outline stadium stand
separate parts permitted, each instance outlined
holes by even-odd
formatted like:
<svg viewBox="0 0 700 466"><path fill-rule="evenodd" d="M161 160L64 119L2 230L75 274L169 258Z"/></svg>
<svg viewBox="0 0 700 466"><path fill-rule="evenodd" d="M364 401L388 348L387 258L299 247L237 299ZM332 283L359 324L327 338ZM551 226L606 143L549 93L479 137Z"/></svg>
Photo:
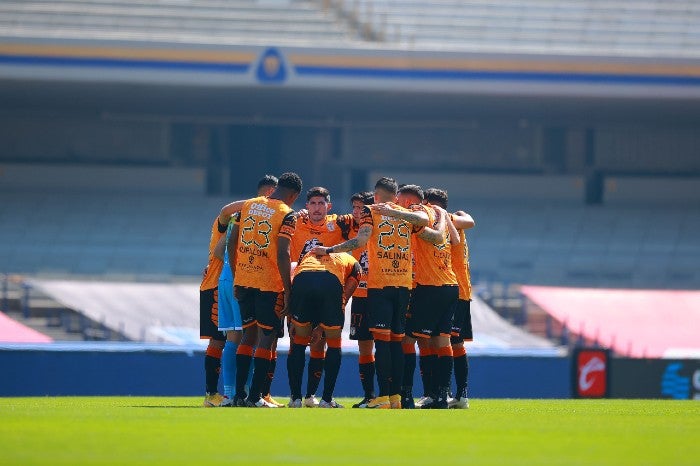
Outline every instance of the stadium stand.
<svg viewBox="0 0 700 466"><path fill-rule="evenodd" d="M190 345L200 345L198 329L195 325L199 299L198 285L191 283L143 283L42 279L33 279L28 281L33 287L67 307L83 314L94 321L101 322L107 327L124 334L126 338L135 341ZM475 329L475 341L470 347L479 354L499 354L505 352L514 354L545 355L559 354L559 349L550 341L528 333L504 320L480 299L476 298L472 305L473 322ZM356 351L356 345L347 334L350 326L348 321L344 327L345 334L343 340L345 351ZM288 334L280 343L280 348L289 348ZM346 320L350 319L350 312L346 311Z"/></svg>
<svg viewBox="0 0 700 466"><path fill-rule="evenodd" d="M697 27L700 17L700 6L692 0L669 1L659 0L606 1L594 0L568 0L554 2L543 0L359 0L340 2L340 8L349 13L354 12L366 20L377 37L400 45L434 50L461 49L488 51L581 54L599 54L659 56L697 56L700 49L700 33Z"/></svg>
<svg viewBox="0 0 700 466"><path fill-rule="evenodd" d="M700 280L697 268L700 252L695 234L700 224L700 216L694 207L646 205L606 206L584 206L579 203L457 199L451 205L469 210L477 220L478 228L469 233L472 266L476 279L513 283L579 286L610 286L632 288L695 288ZM0 249L4 272L136 278L151 280L171 276L197 277L206 262L206 248L212 220L220 207L233 198L178 195L92 193L88 195L72 193L37 194L33 193L10 194L1 192L0 216L4 224L0 231ZM46 227L37 226L35 217L27 212L45 212L50 219Z"/></svg>
<svg viewBox="0 0 700 466"><path fill-rule="evenodd" d="M333 43L350 42L358 38L355 30L328 10L324 11L319 3L307 0L256 1L252 0L165 0L154 2L138 0L111 1L107 0L58 0L52 2L40 1L5 1L0 4L0 35L22 37L46 37L65 39L145 40L149 41L198 42L215 40L219 43L267 43L271 42L300 43L318 42Z"/></svg>

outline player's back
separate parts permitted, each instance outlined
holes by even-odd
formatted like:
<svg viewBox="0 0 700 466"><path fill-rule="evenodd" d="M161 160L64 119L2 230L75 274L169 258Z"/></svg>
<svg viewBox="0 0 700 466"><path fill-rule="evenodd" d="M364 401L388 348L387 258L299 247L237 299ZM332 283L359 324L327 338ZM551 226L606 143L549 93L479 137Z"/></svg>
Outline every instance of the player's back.
<svg viewBox="0 0 700 466"><path fill-rule="evenodd" d="M342 285L352 272L357 260L351 255L347 253L331 253L331 254L320 256L313 254L306 254L295 268L294 277L303 272L312 271L316 272L321 271L326 271L331 273L337 277Z"/></svg>
<svg viewBox="0 0 700 466"><path fill-rule="evenodd" d="M280 235L290 238L294 235L295 219L291 208L281 200L262 197L246 200L241 211L239 229L240 233L236 258L234 285L251 287L266 291L281 292L284 287L277 267L278 239Z"/></svg>
<svg viewBox="0 0 700 466"><path fill-rule="evenodd" d="M412 279L411 236L414 231L412 224L404 220L393 217L381 215L374 204L365 208L360 225L372 224L372 233L367 244L369 272L367 283L367 288L381 288L394 286L410 288ZM400 210L408 210L390 202L391 207Z"/></svg>

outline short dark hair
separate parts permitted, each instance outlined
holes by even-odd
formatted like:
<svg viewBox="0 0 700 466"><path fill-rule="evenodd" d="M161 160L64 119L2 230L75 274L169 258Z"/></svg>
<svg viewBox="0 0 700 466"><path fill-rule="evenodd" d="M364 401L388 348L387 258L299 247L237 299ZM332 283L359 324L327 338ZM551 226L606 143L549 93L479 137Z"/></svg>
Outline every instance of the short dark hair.
<svg viewBox="0 0 700 466"><path fill-rule="evenodd" d="M365 205L369 205L373 204L374 200L374 193L367 191L363 192L358 192L353 194L350 199L351 203L355 201L360 201Z"/></svg>
<svg viewBox="0 0 700 466"><path fill-rule="evenodd" d="M261 178L258 182L257 187L259 189L266 186L270 186L277 187L278 183L278 178L273 175L267 174Z"/></svg>
<svg viewBox="0 0 700 466"><path fill-rule="evenodd" d="M330 202L330 193L326 188L322 187L312 187L307 191L306 198L308 202L312 197L323 197L326 202Z"/></svg>
<svg viewBox="0 0 700 466"><path fill-rule="evenodd" d="M279 178L278 183L278 187L287 189L292 192L297 193L297 194L301 192L303 184L301 178L296 173L290 172L284 172Z"/></svg>
<svg viewBox="0 0 700 466"><path fill-rule="evenodd" d="M396 180L392 178L386 177L382 177L377 181L375 185L375 189L380 188L395 195L397 194L398 190L398 186Z"/></svg>
<svg viewBox="0 0 700 466"><path fill-rule="evenodd" d="M429 188L424 191L425 196L425 200L431 204L436 205L443 208L443 209L447 209L448 199L448 195L446 191L438 188Z"/></svg>
<svg viewBox="0 0 700 466"><path fill-rule="evenodd" d="M398 193L400 194L404 193L411 194L415 195L422 202L424 198L424 193L421 187L417 185L413 184L407 184L398 189Z"/></svg>

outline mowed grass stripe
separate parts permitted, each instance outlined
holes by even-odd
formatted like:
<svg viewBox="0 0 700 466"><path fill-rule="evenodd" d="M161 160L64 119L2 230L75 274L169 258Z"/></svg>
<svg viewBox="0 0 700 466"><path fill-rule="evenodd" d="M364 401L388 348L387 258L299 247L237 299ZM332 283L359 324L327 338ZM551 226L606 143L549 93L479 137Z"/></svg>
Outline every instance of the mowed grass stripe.
<svg viewBox="0 0 700 466"><path fill-rule="evenodd" d="M136 463L161 464L199 464L219 462L320 465L337 464L473 464L652 465L696 465L700 456L700 403L692 401L650 400L472 400L470 410L391 410L253 409L235 408L201 409L201 398L109 397L48 397L44 398L0 398L0 464L113 464ZM349 406L353 400L339 400Z"/></svg>

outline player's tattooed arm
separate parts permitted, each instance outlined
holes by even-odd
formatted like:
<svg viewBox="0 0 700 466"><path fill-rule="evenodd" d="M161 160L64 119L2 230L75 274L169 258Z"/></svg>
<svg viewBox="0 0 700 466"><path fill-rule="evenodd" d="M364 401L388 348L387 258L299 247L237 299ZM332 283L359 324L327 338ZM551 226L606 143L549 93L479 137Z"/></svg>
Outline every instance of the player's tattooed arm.
<svg viewBox="0 0 700 466"><path fill-rule="evenodd" d="M331 247L317 246L310 251L312 253L318 255L324 255L332 253L347 252L363 247L368 241L372 232L372 227L369 225L362 225L359 229L356 237L339 244Z"/></svg>
<svg viewBox="0 0 700 466"><path fill-rule="evenodd" d="M433 227L424 227L418 235L419 238L434 244L442 244L445 238L446 220L446 211L433 207L436 212L437 222Z"/></svg>
<svg viewBox="0 0 700 466"><path fill-rule="evenodd" d="M395 209L386 204L379 204L375 206L378 212L384 215L403 220L417 226L429 226L429 220L428 215L424 212L419 210L417 211L407 211Z"/></svg>

